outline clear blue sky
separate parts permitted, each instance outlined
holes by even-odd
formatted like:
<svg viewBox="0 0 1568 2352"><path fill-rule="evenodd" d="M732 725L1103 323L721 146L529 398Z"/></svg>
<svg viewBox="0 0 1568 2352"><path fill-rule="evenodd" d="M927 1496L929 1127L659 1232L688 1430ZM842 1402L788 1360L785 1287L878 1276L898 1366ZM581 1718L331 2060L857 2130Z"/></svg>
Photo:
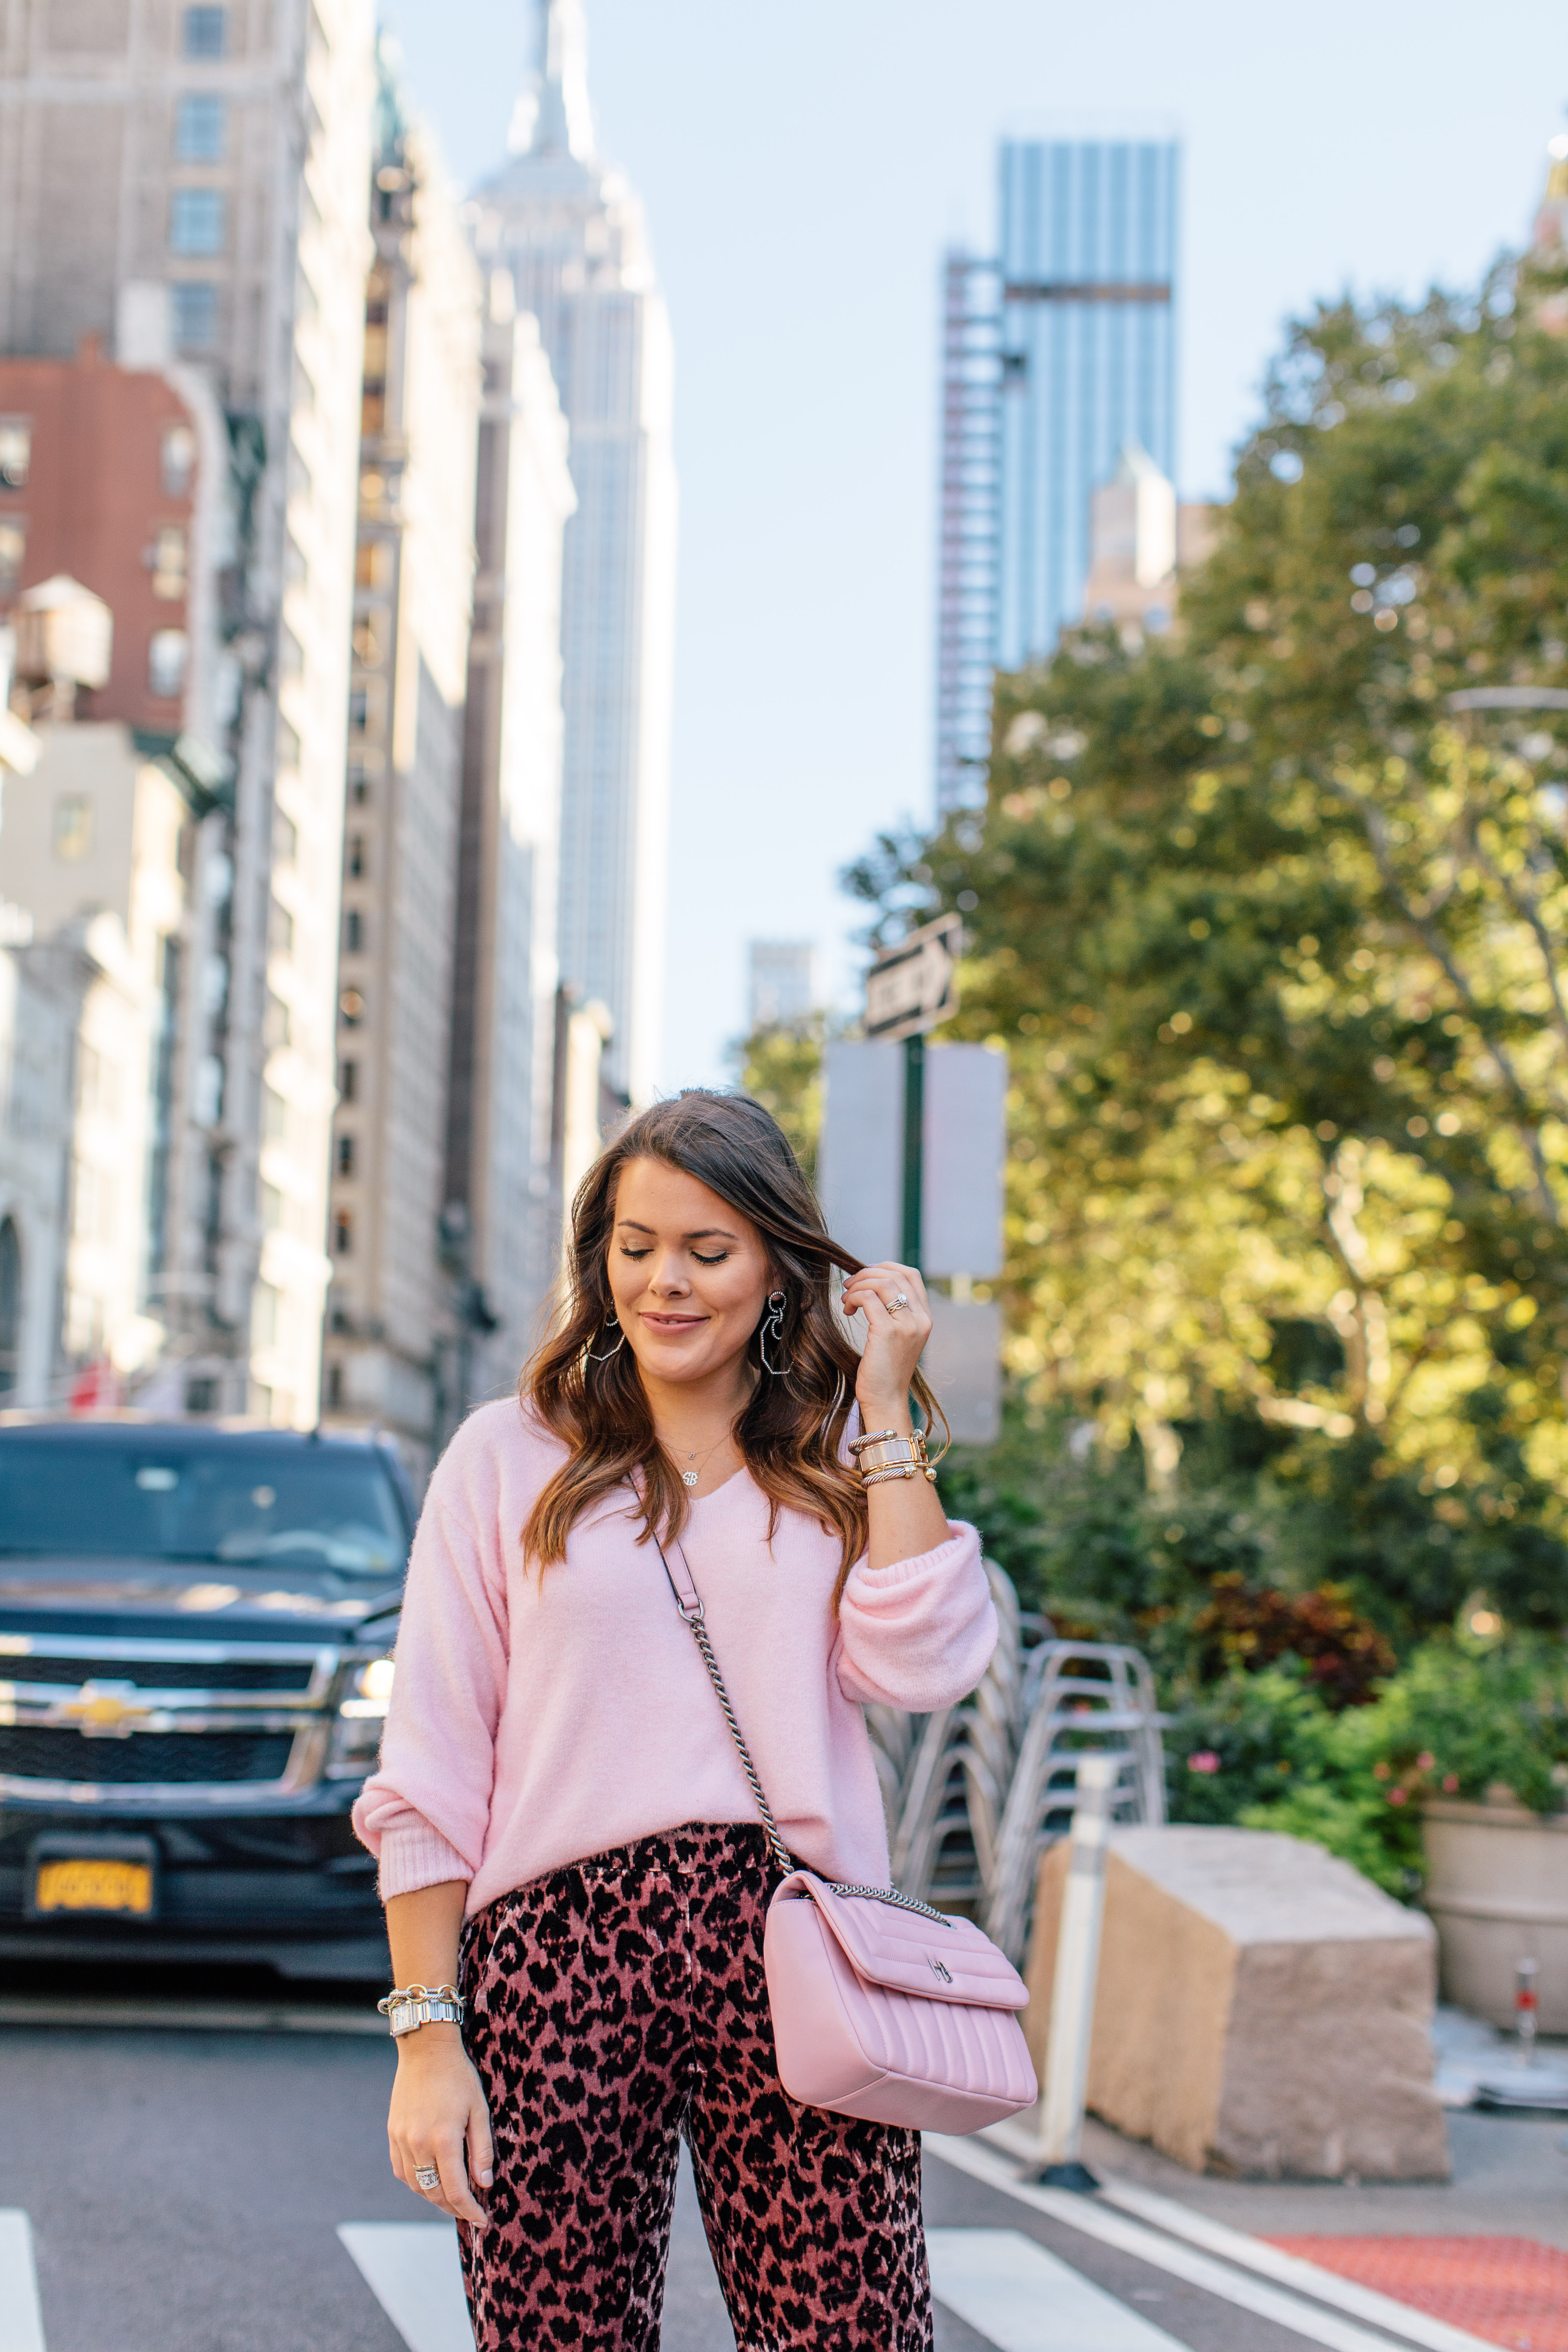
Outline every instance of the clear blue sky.
<svg viewBox="0 0 1568 2352"><path fill-rule="evenodd" d="M682 513L666 1087L722 1076L724 1045L742 1026L747 937L816 937L828 986L852 999L860 960L847 942L858 919L834 877L879 825L930 812L938 262L951 236L989 242L996 133L1076 114L1169 116L1184 139L1180 394L1183 494L1220 494L1282 319L1321 294L1463 281L1527 230L1568 92L1563 13L1546 0L1329 0L1283 16L1247 0L1130 0L1096 9L1031 0L588 0L591 83L602 149L626 166L645 201L674 326ZM384 0L407 59L410 91L464 183L498 160L531 42L531 0Z"/></svg>

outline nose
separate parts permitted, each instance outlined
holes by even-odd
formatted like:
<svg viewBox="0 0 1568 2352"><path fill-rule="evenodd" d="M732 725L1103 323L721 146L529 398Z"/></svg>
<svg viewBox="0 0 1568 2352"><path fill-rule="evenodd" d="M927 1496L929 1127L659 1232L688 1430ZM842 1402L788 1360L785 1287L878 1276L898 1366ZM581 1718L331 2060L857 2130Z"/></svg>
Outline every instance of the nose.
<svg viewBox="0 0 1568 2352"><path fill-rule="evenodd" d="M689 1276L678 1253L661 1254L657 1260L649 1287L662 1297L671 1297L683 1294L689 1286Z"/></svg>

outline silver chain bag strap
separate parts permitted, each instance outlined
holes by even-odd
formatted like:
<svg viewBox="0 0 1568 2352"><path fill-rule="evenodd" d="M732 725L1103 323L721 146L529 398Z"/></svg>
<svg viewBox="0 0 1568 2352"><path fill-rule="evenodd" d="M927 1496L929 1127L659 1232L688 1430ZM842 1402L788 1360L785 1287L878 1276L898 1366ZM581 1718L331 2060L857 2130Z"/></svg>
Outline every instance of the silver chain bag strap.
<svg viewBox="0 0 1568 2352"><path fill-rule="evenodd" d="M1034 2103L1037 2084L1017 2014L1027 2002L1026 1989L1005 1955L969 1920L946 1916L896 1889L829 1882L796 1865L784 1844L726 1689L706 1625L704 1609L681 1546L675 1544L679 1575L654 1536L679 1615L691 1633L727 1724L782 1880L772 1895L763 1931L763 1960L779 2080L791 2098L834 2113L911 2128L962 2133L980 2129Z"/></svg>

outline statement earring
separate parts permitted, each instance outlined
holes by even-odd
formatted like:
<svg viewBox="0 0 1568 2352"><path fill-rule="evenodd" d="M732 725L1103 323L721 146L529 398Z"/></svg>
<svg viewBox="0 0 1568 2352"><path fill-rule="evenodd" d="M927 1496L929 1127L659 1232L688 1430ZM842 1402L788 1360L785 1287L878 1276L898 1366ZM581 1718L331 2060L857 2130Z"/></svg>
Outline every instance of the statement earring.
<svg viewBox="0 0 1568 2352"><path fill-rule="evenodd" d="M768 1360L767 1346L770 1339L777 1346L781 1345L787 1296L782 1289L769 1294L767 1301L768 1314L759 1332L759 1349L763 1367L772 1377L787 1376L791 1368L784 1363L774 1364Z"/></svg>
<svg viewBox="0 0 1568 2352"><path fill-rule="evenodd" d="M617 1333L615 1344L602 1354L595 1355L591 1349L587 1350L589 1360L597 1362L609 1360L624 1344L626 1335L618 1323L618 1317L616 1309L612 1307L599 1336L613 1327Z"/></svg>

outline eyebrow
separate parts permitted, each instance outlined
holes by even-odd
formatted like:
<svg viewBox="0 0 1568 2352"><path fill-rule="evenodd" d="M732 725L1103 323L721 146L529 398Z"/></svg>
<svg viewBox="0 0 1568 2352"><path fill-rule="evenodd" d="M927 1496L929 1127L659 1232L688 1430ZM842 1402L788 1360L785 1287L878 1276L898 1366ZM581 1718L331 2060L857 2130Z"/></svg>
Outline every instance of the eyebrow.
<svg viewBox="0 0 1568 2352"><path fill-rule="evenodd" d="M723 1228L702 1228L686 1233L680 1238L689 1242L705 1238L721 1237L733 1240L738 1237L731 1230ZM617 1224L637 1232L652 1234L654 1229L636 1220L623 1219L617 1221Z"/></svg>

